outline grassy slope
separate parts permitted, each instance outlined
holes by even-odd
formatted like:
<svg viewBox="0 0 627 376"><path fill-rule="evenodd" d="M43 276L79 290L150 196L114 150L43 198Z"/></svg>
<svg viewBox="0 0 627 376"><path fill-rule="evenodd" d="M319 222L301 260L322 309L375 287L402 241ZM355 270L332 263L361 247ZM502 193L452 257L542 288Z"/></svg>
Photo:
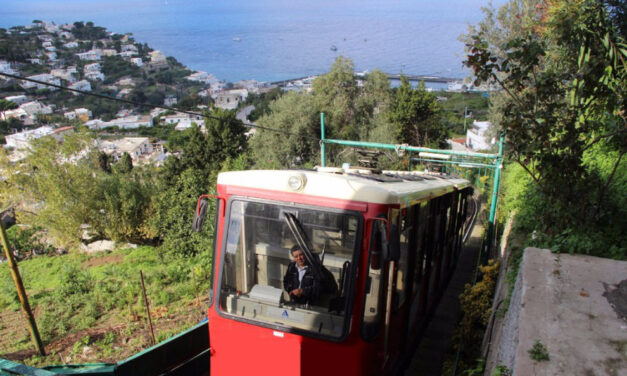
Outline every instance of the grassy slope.
<svg viewBox="0 0 627 376"><path fill-rule="evenodd" d="M161 341L200 321L206 311L207 292L209 288L208 259L206 255L183 260L179 259L160 258L155 248L148 247L100 253L95 255L77 254L68 254L60 256L43 256L20 262L20 270L48 355L43 358L35 355L16 296L13 282L6 264L0 265L0 356L34 365L47 365L61 363L114 362L125 358L150 345L145 312L141 295L139 271L143 272L157 341ZM197 304L193 280L195 276L202 307Z"/></svg>

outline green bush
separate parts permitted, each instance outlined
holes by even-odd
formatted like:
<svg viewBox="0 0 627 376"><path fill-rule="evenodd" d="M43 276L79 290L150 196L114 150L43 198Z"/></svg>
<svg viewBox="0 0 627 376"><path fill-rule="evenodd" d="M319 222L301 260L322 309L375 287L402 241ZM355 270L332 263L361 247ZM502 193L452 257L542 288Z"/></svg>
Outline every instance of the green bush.
<svg viewBox="0 0 627 376"><path fill-rule="evenodd" d="M563 206L544 195L521 166L514 164L507 165L504 172L503 187L503 199L500 204L501 222L511 211L517 211L514 231L528 235L526 245L550 249L554 252L589 255L623 260L627 259L627 236L624 230L627 226L627 161L616 164L618 153L606 150L602 147L598 147L586 153L585 161L591 180L598 183L589 185L588 197L582 199L582 203L591 202L597 203L586 208L587 216L576 215L581 212L580 203L574 202ZM605 183L611 175L613 179L609 185ZM552 223L552 226L543 227L541 223Z"/></svg>
<svg viewBox="0 0 627 376"><path fill-rule="evenodd" d="M61 285L59 288L58 292L62 298L66 298L70 296L79 294L80 295L88 293L92 290L93 282L88 271L82 271L78 265L74 264L71 264L66 266L61 276Z"/></svg>

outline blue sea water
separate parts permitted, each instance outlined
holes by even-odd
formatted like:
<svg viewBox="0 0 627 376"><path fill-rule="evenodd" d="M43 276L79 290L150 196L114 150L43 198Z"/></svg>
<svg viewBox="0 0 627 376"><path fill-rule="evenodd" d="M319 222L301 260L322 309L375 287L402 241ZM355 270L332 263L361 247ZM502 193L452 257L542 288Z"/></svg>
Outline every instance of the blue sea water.
<svg viewBox="0 0 627 376"><path fill-rule="evenodd" d="M470 73L462 67L464 47L457 37L467 31L467 25L476 23L482 19L481 7L487 4L488 0L445 0L439 1L417 0L241 0L234 1L159 0L3 0L0 28L29 24L36 19L54 22L60 24L77 21L91 21L116 33L132 33L135 39L176 58L191 69L206 71L231 82L243 79L255 79L259 81L276 81L327 72L336 56L342 55L353 60L357 71L379 69L389 73L428 74L450 77L465 77ZM492 1L496 7L506 0Z"/></svg>

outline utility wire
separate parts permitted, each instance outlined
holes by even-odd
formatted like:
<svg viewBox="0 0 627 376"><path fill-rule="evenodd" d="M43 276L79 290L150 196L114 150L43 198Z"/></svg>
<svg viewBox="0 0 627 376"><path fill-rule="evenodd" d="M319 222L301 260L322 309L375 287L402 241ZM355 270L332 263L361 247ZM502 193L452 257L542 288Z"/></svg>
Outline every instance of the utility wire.
<svg viewBox="0 0 627 376"><path fill-rule="evenodd" d="M62 90L74 92L103 99L129 104L142 107L159 108L171 111L197 116L202 116L208 118L217 120L222 122L226 120L219 117L207 114L179 109L169 106L144 103L105 95L71 88L43 81L11 74L0 72L0 75L11 78L35 83L38 84L53 87ZM242 121L242 124L250 128L255 128L309 139L320 141L319 138L276 129L262 126Z"/></svg>

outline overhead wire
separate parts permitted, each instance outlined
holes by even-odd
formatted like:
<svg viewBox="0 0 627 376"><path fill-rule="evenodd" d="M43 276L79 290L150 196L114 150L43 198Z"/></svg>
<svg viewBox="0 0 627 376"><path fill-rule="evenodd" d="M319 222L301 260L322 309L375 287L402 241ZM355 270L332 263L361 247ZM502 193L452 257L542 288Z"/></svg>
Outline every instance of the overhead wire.
<svg viewBox="0 0 627 376"><path fill-rule="evenodd" d="M126 99L118 98L102 94L85 91L34 79L8 73L0 72L0 75L11 78L35 83L56 88L61 90L73 92L102 99L124 103L142 107L157 108L180 113L197 116L201 116L212 119L217 120L221 122L227 120L222 118L205 113L201 113L192 111L184 110L169 106L152 104L139 102ZM254 124L241 121L244 126L280 133L288 135L320 141L321 139L314 137L295 133ZM232 122L232 118L227 121Z"/></svg>

